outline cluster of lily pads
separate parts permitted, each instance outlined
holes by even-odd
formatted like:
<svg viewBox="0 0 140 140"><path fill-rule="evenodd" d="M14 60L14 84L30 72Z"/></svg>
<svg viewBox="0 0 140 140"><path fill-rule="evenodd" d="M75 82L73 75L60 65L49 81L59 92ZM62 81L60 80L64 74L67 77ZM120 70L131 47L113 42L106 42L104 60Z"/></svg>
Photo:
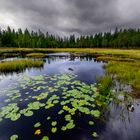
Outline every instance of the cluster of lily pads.
<svg viewBox="0 0 140 140"><path fill-rule="evenodd" d="M94 126L95 122L94 120L98 119L101 115L102 106L105 106L111 98L111 92L106 97L100 94L96 84L89 85L83 82L76 80L76 75L72 74L59 74L51 76L44 75L34 76L29 76L25 75L25 76L19 78L13 88L13 84L7 88L3 89L2 93L0 96L4 98L4 102L2 107L0 107L0 122L6 119L10 119L12 121L19 121L22 116L27 117L31 117L36 114L34 113L41 109L48 110L52 109L58 106L57 115L61 115L64 120L65 120L66 124L61 126L60 131L64 131L76 128L75 116L80 115L89 115L92 119L87 121L89 126ZM51 131L53 133L57 133L58 129L58 124L60 127L59 121L50 116L48 116L46 111L46 121L50 122ZM34 135L42 135L41 125L43 125L39 122L35 122L34 126L35 130ZM10 140L17 140L19 135L15 134L10 137ZM97 132L93 130L92 135L94 138L98 136ZM42 140L49 140L49 136L42 136ZM22 108L20 107L22 103Z"/></svg>

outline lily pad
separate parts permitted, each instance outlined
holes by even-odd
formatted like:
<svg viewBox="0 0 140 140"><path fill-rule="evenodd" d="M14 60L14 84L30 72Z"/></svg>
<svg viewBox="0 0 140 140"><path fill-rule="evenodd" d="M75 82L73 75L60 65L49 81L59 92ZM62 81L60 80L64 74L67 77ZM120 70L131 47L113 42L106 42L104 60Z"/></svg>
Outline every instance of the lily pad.
<svg viewBox="0 0 140 140"><path fill-rule="evenodd" d="M52 126L56 126L57 124L56 120L55 122L54 120L51 124Z"/></svg>
<svg viewBox="0 0 140 140"><path fill-rule="evenodd" d="M52 133L56 133L57 132L57 128L55 127L52 128Z"/></svg>
<svg viewBox="0 0 140 140"><path fill-rule="evenodd" d="M92 109L91 114L95 116L93 117L99 118L100 116L100 111L98 110L93 110Z"/></svg>
<svg viewBox="0 0 140 140"><path fill-rule="evenodd" d="M44 140L49 140L49 137L47 136L45 136L41 139Z"/></svg>
<svg viewBox="0 0 140 140"><path fill-rule="evenodd" d="M93 121L89 121L89 125L94 125L94 122Z"/></svg>
<svg viewBox="0 0 140 140"><path fill-rule="evenodd" d="M40 135L41 134L41 130L39 129L37 129L34 134L36 135Z"/></svg>
<svg viewBox="0 0 140 140"><path fill-rule="evenodd" d="M92 136L96 138L98 137L98 134L95 132L93 132Z"/></svg>
<svg viewBox="0 0 140 140"><path fill-rule="evenodd" d="M41 126L41 124L42 123L38 122L33 126L36 128Z"/></svg>
<svg viewBox="0 0 140 140"><path fill-rule="evenodd" d="M10 140L17 140L18 139L18 135L14 134L16 135L12 135L10 138Z"/></svg>

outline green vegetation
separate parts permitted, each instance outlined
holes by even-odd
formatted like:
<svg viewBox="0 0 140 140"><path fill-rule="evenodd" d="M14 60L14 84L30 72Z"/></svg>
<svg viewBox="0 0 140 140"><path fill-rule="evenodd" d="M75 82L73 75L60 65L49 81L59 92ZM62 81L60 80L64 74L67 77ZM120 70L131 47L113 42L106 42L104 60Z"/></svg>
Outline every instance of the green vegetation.
<svg viewBox="0 0 140 140"><path fill-rule="evenodd" d="M43 65L43 61L39 60L33 60L27 59L29 60L16 60L10 61L0 62L0 72L6 73L7 72L15 72L24 70L25 68L38 67L42 67Z"/></svg>
<svg viewBox="0 0 140 140"><path fill-rule="evenodd" d="M96 33L95 35L85 36L81 35L80 37L76 38L75 35L71 35L70 37L66 37L64 38L53 35L52 35L48 33L45 34L40 31L39 32L35 32L33 31L29 32L26 28L24 32L20 29L19 28L17 32L9 27L8 26L6 30L0 30L0 47L8 47L27 48L139 48L140 46L140 29L124 29L124 30L116 28L117 29L113 32L115 33L108 32L102 33Z"/></svg>
<svg viewBox="0 0 140 140"><path fill-rule="evenodd" d="M29 53L31 54L27 54L26 57L39 58L45 58L47 56L45 54L41 53Z"/></svg>
<svg viewBox="0 0 140 140"><path fill-rule="evenodd" d="M10 140L17 140L18 139L18 135L12 135L10 138Z"/></svg>
<svg viewBox="0 0 140 140"><path fill-rule="evenodd" d="M49 137L47 136L45 136L41 139L44 140L49 140Z"/></svg>
<svg viewBox="0 0 140 140"><path fill-rule="evenodd" d="M112 76L104 76L100 78L102 79L99 80L99 84L100 82L101 86L99 86L99 91L103 94L109 93L107 92L109 91L111 86L113 82L112 78L110 77Z"/></svg>
<svg viewBox="0 0 140 140"><path fill-rule="evenodd" d="M107 61L109 63L104 66L104 67L107 73L107 76L103 77L100 82L101 82L102 88L105 89L109 86L111 82L111 78L112 80L114 79L118 80L121 84L122 83L129 85L133 88L135 94L138 95L140 94L140 68L140 61L139 63L140 57L140 51L138 50L126 50L124 51L120 50L116 50L112 51L112 55L109 49L108 51L100 56L97 57L97 60Z"/></svg>
<svg viewBox="0 0 140 140"><path fill-rule="evenodd" d="M140 60L140 50L136 49L132 50L133 49L109 49L101 48L103 49L97 48L0 48L0 54L2 57L5 53L12 54L19 54L19 57L21 53L21 55L25 55L25 56L30 53L46 53L44 54L51 52L69 52L76 53L74 52L82 53L80 52L84 53L88 53L92 55L98 59L98 57L101 59L100 57L104 57L105 58L109 57L109 59L114 59L114 56L116 60L119 56L119 59L123 60L124 59L129 59Z"/></svg>
<svg viewBox="0 0 140 140"><path fill-rule="evenodd" d="M46 118L46 122L40 123L39 120L41 118L37 118L33 124L34 131L34 135L41 135L44 129L49 131L52 133L56 133L61 130L66 131L74 128L79 126L75 123L78 119L82 117L89 116L89 119L84 119L86 120L82 122L89 126L94 133L97 132L93 126L96 122L102 115L104 109L103 107L107 105L112 97L112 91L110 91L104 95L101 93L99 93L98 86L94 84L89 85L83 82L74 79L78 76L71 74L58 74L51 76L46 75L32 76L24 75L23 77L19 77L15 83L12 83L7 87L2 90L0 95L4 96L6 98L2 102L3 106L0 109L0 122L4 122L7 118L10 124L10 121L15 122L22 118L23 115L28 119L34 117L38 111L42 110L46 112L46 114L43 114L43 117ZM42 139L49 139L45 135ZM53 114L47 114L52 110ZM31 92L27 93L27 88ZM56 110L57 105L60 107ZM18 137L13 136L14 139ZM53 83L50 85L50 81ZM59 92L53 92L57 90ZM28 102L24 102L27 100L28 98ZM45 128L43 124L46 124ZM24 106L21 105L24 104Z"/></svg>
<svg viewBox="0 0 140 140"><path fill-rule="evenodd" d="M105 68L109 74L117 75L116 76L117 80L124 83L131 85L132 85L133 89L137 91L140 91L140 62L138 61L134 61L136 62L111 62L105 66Z"/></svg>
<svg viewBox="0 0 140 140"><path fill-rule="evenodd" d="M93 49L85 48L52 48L54 49L48 48L49 49L41 48L1 48L0 50L0 54L11 53L20 53L27 54L37 52L34 54L42 52L41 53L41 54L49 52L76 52L80 53L81 52L88 53L96 57L97 60L100 60L109 62L110 69L114 68L113 74L115 70L115 72L116 76L118 74L119 79L127 84L133 85L131 86L138 91L140 89L139 86L140 85L139 83L138 76L136 76L137 75L139 75L138 69L139 62L140 58L140 50L133 49L135 50L129 49L130 50L122 49L124 50L118 49L101 49L97 48ZM130 80L130 75L129 77L127 82L124 77L119 75L125 75L126 72L126 76L131 74L132 80L131 78ZM128 68L131 67L131 72L129 73ZM111 70L109 71L109 75L112 73ZM104 81L109 80L110 79L108 78L105 80ZM116 69L115 66L120 68L118 68ZM100 82L103 84L103 81ZM108 69L105 69L108 71L109 67ZM125 67L122 66L125 65ZM135 75L134 77L132 75ZM124 69L124 71L122 70ZM129 74L127 74L128 72ZM123 74L122 72L123 71Z"/></svg>
<svg viewBox="0 0 140 140"><path fill-rule="evenodd" d="M41 123L39 122L35 124L34 127L36 128L41 126Z"/></svg>

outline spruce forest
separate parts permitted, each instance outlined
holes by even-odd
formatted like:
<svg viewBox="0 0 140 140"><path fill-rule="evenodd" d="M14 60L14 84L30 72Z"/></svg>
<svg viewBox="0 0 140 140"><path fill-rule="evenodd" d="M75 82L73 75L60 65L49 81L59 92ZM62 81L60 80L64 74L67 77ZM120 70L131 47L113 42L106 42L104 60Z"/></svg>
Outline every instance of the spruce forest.
<svg viewBox="0 0 140 140"><path fill-rule="evenodd" d="M20 29L19 28L17 32L9 27L8 26L6 30L0 30L0 47L8 47L27 48L127 48L139 48L140 46L140 29L120 29L116 28L114 32L111 32L97 33L93 35L82 35L79 37L75 37L75 35L71 35L68 37L61 37L47 33L44 33L39 30L38 32L31 31L30 33L28 29L26 29L23 31Z"/></svg>

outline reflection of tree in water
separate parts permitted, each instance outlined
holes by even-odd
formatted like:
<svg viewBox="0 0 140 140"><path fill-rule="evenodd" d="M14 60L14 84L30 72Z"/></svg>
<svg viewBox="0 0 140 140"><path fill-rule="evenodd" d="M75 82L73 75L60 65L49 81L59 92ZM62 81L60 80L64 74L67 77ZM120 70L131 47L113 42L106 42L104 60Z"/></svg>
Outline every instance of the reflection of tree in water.
<svg viewBox="0 0 140 140"><path fill-rule="evenodd" d="M94 57L89 55L90 56L79 56L72 55L68 56L48 56L46 60L46 63L51 64L53 62L55 62L59 60L68 60L69 58L69 61L76 61L74 60L79 59L81 61L93 61L99 63L101 63L101 61L97 61Z"/></svg>

